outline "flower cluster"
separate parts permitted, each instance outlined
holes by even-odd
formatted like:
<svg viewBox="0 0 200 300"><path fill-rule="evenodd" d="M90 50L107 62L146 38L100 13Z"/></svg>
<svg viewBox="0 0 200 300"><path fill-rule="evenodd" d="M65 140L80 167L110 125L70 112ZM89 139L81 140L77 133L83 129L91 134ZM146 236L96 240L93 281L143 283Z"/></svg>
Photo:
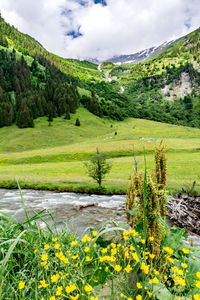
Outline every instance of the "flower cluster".
<svg viewBox="0 0 200 300"><path fill-rule="evenodd" d="M135 229L123 230L122 239L117 242L107 242L103 245L98 240L98 232L94 231L89 235L87 234L80 239L71 235L64 237L54 237L50 240L44 241L42 248L36 248L33 252L38 265L39 284L37 286L39 299L57 300L64 299L80 299L97 300L99 296L99 287L108 285L111 279L124 277L128 285L130 275L137 272L143 280L136 282L134 288L125 289L122 285L117 287L114 292L116 299L122 299L129 300L134 299L138 300L143 299L153 298L156 290L156 286L166 286L173 290L173 294L182 292L183 295L185 289L194 288L193 299L200 299L200 272L196 272L195 279L192 283L187 281L188 269L188 258L191 251L187 248L178 249L180 258L181 259L177 259L177 254L173 249L168 246L163 247L160 258L166 265L165 274L162 273L162 268L159 269L159 264L156 268L153 262L155 255L154 251L150 252L146 250L145 246L147 242L143 234L139 234ZM29 283L21 280L18 284L19 291L28 293L32 287ZM153 242L155 237L151 236L146 238Z"/></svg>

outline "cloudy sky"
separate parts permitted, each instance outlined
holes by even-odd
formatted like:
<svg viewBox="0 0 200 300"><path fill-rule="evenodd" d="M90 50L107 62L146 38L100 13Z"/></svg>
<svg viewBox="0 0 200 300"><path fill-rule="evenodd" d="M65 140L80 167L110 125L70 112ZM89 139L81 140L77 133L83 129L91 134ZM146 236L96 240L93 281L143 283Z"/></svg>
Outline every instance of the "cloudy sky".
<svg viewBox="0 0 200 300"><path fill-rule="evenodd" d="M7 22L16 27L21 31L34 37L48 50L64 57L83 58L89 57L108 58L114 55L134 53L149 47L158 45L162 43L184 35L194 30L200 26L200 0L0 0L0 5L1 13Z"/></svg>

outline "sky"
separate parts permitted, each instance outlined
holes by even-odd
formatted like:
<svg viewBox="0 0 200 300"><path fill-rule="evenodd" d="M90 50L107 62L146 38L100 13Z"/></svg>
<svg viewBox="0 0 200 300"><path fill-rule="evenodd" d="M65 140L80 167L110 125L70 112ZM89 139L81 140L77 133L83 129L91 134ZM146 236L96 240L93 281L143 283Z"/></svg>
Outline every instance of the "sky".
<svg viewBox="0 0 200 300"><path fill-rule="evenodd" d="M200 0L0 0L0 8L2 16L9 24L13 25L19 30L30 35L36 39L49 51L66 58L97 58L100 60L107 59L115 55L130 54L140 51L153 46L157 46L166 41L172 40L182 36L196 29L200 26Z"/></svg>

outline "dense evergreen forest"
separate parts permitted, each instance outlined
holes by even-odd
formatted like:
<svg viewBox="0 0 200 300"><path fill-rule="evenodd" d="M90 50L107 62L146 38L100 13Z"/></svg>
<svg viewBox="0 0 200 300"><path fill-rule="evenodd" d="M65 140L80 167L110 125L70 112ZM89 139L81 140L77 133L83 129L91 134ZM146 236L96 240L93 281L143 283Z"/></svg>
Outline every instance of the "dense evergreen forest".
<svg viewBox="0 0 200 300"><path fill-rule="evenodd" d="M48 61L41 57L38 59L34 58L29 67L23 55L17 59L15 49L11 52L3 50L0 50L0 127L4 126L8 126L15 122L20 128L31 127L35 126L33 120L42 116L47 116L50 123L55 116L65 116L66 119L70 118L70 113L74 113L79 104L79 96L77 90L77 80L71 76L64 74L53 65L51 65Z"/></svg>

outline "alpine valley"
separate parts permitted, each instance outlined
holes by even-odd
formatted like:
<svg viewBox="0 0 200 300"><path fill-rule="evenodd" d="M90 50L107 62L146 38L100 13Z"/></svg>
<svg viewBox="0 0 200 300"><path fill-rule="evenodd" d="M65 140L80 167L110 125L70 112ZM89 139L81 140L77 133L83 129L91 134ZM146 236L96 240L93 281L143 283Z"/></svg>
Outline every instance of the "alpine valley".
<svg viewBox="0 0 200 300"><path fill-rule="evenodd" d="M133 54L115 57L108 61L97 64L90 61L62 58L47 51L38 41L26 34L19 32L15 27L11 26L1 16L0 21L0 164L0 186L5 187L16 187L14 175L19 179L23 187L27 187L79 191L97 191L97 187L88 179L82 162L89 159L97 146L112 160L113 166L109 178L105 180L106 193L124 193L132 166L132 147L134 143L136 155L142 155L144 145L149 159L149 167L153 167L153 158L152 153L156 142L164 139L168 148L169 170L168 188L173 191L178 190L185 184L189 186L193 180L197 179L198 173L194 174L193 169L198 160L200 125L200 28L177 40ZM178 166L184 164L185 176ZM191 161L189 165L185 163Z"/></svg>

